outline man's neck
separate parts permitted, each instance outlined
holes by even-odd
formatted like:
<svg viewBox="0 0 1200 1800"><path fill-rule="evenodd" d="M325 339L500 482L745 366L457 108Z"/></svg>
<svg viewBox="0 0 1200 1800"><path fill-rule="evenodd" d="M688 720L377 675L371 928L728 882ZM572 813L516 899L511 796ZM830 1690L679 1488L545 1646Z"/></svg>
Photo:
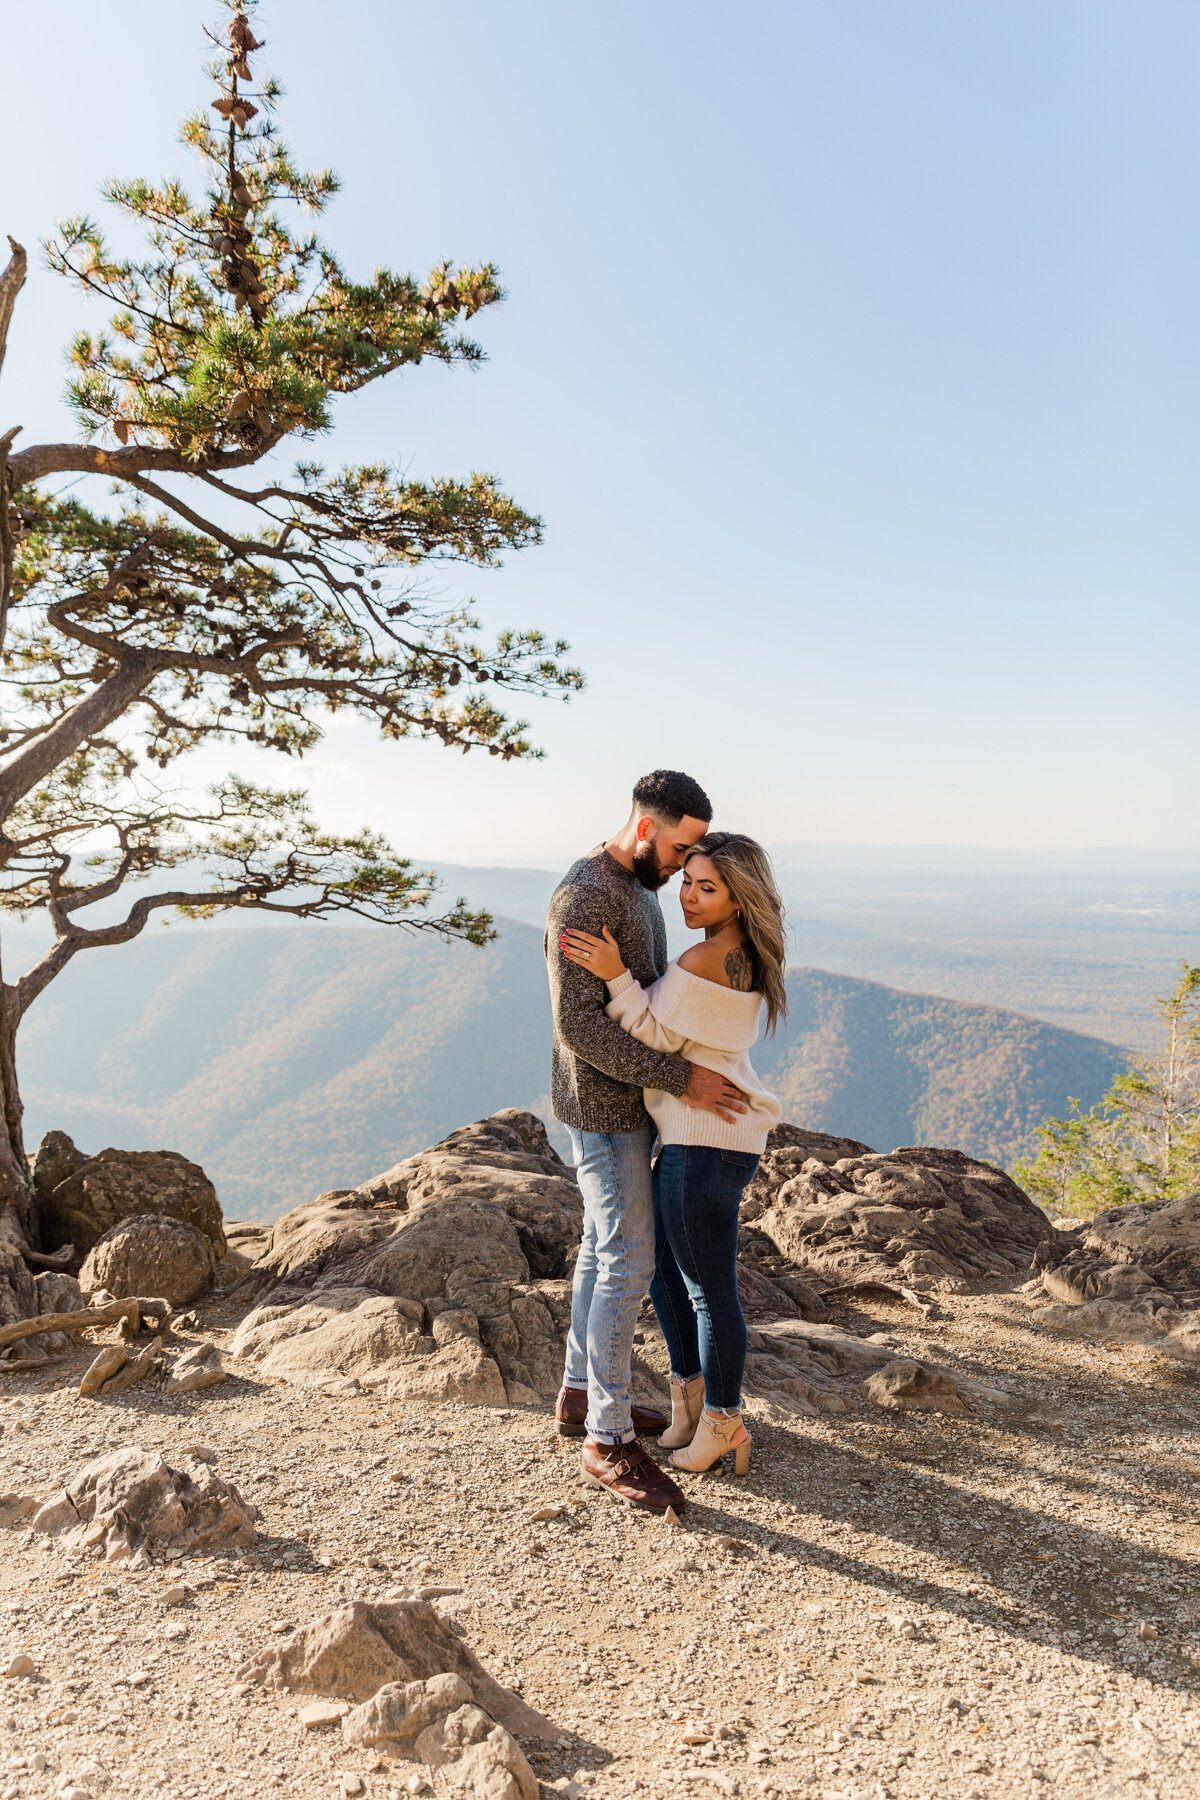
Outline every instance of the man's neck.
<svg viewBox="0 0 1200 1800"><path fill-rule="evenodd" d="M636 826L626 826L622 831L603 842L603 849L632 874L634 866L634 855L637 843Z"/></svg>

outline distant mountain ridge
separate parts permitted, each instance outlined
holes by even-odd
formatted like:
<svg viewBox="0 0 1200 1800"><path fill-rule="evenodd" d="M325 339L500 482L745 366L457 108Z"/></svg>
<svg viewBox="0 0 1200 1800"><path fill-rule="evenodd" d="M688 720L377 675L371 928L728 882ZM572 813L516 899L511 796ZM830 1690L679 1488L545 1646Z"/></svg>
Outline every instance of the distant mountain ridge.
<svg viewBox="0 0 1200 1800"><path fill-rule="evenodd" d="M483 951L376 928L179 929L151 934L120 950L84 953L47 992L25 1022L20 1042L30 1145L51 1126L68 1130L83 1147L173 1148L203 1163L231 1217L269 1218L325 1189L353 1185L474 1118L508 1105L528 1106L548 1118L549 1010L540 931L505 920L499 941ZM759 1044L756 1064L783 1099L785 1117L886 1148L913 1140L949 1144L1002 1162L1027 1145L1032 1128L1073 1093L1090 1103L1124 1060L1115 1046L1011 1012L916 994L814 969L789 973L792 1017L776 1039Z"/></svg>

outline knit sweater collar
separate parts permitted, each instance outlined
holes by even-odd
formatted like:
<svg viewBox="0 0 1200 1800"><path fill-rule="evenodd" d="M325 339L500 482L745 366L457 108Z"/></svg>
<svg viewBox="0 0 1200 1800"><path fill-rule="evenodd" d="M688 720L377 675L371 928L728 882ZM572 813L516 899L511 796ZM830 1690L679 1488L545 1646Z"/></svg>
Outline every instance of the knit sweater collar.
<svg viewBox="0 0 1200 1800"><path fill-rule="evenodd" d="M715 1050L739 1052L749 1049L757 1040L763 997L758 991L745 992L726 987L685 970L676 962L671 962L654 991L654 1012L662 1023L686 1036Z"/></svg>

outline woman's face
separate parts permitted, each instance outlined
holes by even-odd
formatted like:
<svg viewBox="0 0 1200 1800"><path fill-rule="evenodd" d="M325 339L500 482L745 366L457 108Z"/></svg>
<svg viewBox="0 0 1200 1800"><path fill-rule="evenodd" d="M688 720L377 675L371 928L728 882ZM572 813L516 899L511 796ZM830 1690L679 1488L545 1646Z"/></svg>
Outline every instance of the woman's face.
<svg viewBox="0 0 1200 1800"><path fill-rule="evenodd" d="M709 857L696 853L684 866L680 896L685 922L690 930L705 930L724 925L735 913L735 906L728 887Z"/></svg>

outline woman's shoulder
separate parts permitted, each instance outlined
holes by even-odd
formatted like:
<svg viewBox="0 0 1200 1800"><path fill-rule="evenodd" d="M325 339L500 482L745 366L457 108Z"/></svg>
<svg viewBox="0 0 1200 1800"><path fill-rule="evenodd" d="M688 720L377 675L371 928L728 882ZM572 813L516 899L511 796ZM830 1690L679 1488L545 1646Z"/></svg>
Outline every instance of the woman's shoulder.
<svg viewBox="0 0 1200 1800"><path fill-rule="evenodd" d="M689 947L678 959L678 966L686 972L717 985L745 993L753 990L753 972L751 959L744 945L724 943L714 938Z"/></svg>

